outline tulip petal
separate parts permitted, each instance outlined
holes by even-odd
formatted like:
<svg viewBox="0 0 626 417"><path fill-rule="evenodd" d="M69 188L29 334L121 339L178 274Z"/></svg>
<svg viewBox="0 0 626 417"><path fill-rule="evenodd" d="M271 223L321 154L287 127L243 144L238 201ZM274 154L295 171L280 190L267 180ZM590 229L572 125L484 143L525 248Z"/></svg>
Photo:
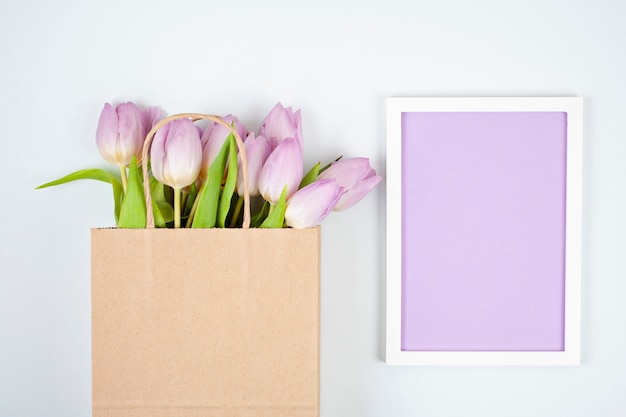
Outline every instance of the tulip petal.
<svg viewBox="0 0 626 417"><path fill-rule="evenodd" d="M181 189L195 182L199 174L202 161L202 152L200 138L195 124L190 119L178 119L170 122L156 133L153 141L151 154L153 174L158 180L175 189Z"/></svg>
<svg viewBox="0 0 626 417"><path fill-rule="evenodd" d="M319 178L334 178L341 186L349 188L354 186L359 181L370 176L370 172L372 171L368 158L353 158L349 159L343 159L336 162L332 163L330 167L320 173Z"/></svg>
<svg viewBox="0 0 626 417"><path fill-rule="evenodd" d="M358 182L354 187L347 190L337 204L333 210L336 211L341 211L350 208L366 196L382 179L382 177L375 175Z"/></svg>
<svg viewBox="0 0 626 417"><path fill-rule="evenodd" d="M333 163L319 175L319 179L335 179L339 185L345 188L346 192L333 210L338 211L344 210L352 206L358 202L378 184L383 179L377 175L375 171L370 165L369 158L352 158L350 159L343 159Z"/></svg>
<svg viewBox="0 0 626 417"><path fill-rule="evenodd" d="M118 118L117 113L110 103L105 103L100 115L100 117L96 131L96 142L98 149L104 160L112 164L117 165L118 163L115 157L115 149L118 138L117 125L118 127Z"/></svg>
<svg viewBox="0 0 626 417"><path fill-rule="evenodd" d="M142 110L142 119L144 127L144 136L146 136L149 132L163 117L163 110L159 107L150 107Z"/></svg>
<svg viewBox="0 0 626 417"><path fill-rule="evenodd" d="M248 187L250 196L255 196L259 195L258 179L262 168L271 151L270 145L266 138L260 135L255 138L254 132L251 132L245 142L245 146L248 169ZM243 174L241 163L241 157L238 157L238 164L237 192L241 197L244 193Z"/></svg>
<svg viewBox="0 0 626 417"><path fill-rule="evenodd" d="M294 138L288 138L284 140L274 149L265 162L259 176L258 184L260 193L266 201L275 204L279 199L284 187L287 186L287 198L290 198L297 190L303 175L303 169L302 152L299 141Z"/></svg>
<svg viewBox="0 0 626 417"><path fill-rule="evenodd" d="M127 166L134 156L139 161L145 136L142 110L132 102L122 104L117 107L118 121L118 140L116 146L116 157L120 165Z"/></svg>
<svg viewBox="0 0 626 417"><path fill-rule="evenodd" d="M294 113L291 108L284 108L281 103L277 103L263 121L259 130L259 134L267 138L273 149L282 141L287 138L296 138L302 145L302 133L301 114L299 110Z"/></svg>
<svg viewBox="0 0 626 417"><path fill-rule="evenodd" d="M145 137L144 120L144 116L142 110L132 102L127 102L114 107L108 103L105 104L100 116L99 122L96 131L96 144L101 154L106 161L115 165L124 166L128 166L133 156L140 160L141 151Z"/></svg>
<svg viewBox="0 0 626 417"><path fill-rule="evenodd" d="M299 190L289 199L285 215L286 224L291 227L301 229L316 226L331 212L345 191L337 182L331 179L318 180Z"/></svg>

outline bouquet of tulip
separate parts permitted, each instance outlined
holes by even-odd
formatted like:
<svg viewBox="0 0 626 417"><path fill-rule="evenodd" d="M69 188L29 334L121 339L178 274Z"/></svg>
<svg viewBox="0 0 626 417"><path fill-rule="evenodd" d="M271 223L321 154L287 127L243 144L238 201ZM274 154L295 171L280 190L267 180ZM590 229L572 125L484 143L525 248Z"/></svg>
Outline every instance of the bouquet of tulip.
<svg viewBox="0 0 626 417"><path fill-rule="evenodd" d="M155 107L143 109L130 102L114 106L107 103L102 110L96 132L96 144L106 162L119 166L119 174L100 169L84 169L38 187L43 188L81 179L94 179L111 184L113 189L116 225L121 228L143 228L147 226L207 228L218 227L306 228L318 225L331 211L345 210L359 201L381 181L367 158L338 159L324 166L318 163L305 174L303 165L301 113L277 104L264 119L257 133L250 131L233 115L221 117L198 114L181 114L163 118L161 110ZM198 120L209 121L204 130L197 124Z"/></svg>

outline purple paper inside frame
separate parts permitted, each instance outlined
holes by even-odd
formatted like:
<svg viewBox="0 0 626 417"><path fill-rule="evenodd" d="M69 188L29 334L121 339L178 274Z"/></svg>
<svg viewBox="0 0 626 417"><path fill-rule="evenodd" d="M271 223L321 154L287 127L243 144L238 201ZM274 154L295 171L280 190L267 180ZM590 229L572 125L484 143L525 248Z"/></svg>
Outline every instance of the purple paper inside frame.
<svg viewBox="0 0 626 417"><path fill-rule="evenodd" d="M567 114L563 112L404 112L402 116L402 300L401 349L405 351L564 351L566 155L567 141Z"/></svg>

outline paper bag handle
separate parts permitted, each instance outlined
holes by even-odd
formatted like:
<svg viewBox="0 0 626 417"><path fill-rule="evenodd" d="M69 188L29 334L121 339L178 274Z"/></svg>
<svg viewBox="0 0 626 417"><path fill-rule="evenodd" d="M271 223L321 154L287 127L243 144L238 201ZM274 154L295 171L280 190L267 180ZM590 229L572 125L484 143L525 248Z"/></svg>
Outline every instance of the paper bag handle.
<svg viewBox="0 0 626 417"><path fill-rule="evenodd" d="M248 170L246 153L244 144L242 139L236 130L219 116L194 113L182 113L167 117L156 123L147 135L143 146L142 155L142 164L144 187L144 193L146 201L146 228L149 229L155 228L154 218L150 188L148 166L148 156L153 138L157 131L166 124L172 120L185 118L190 119L194 122L200 120L209 120L228 128L235 138L242 164L242 173L244 189L244 202L243 221L242 228L248 229L250 225L250 197L248 185Z"/></svg>

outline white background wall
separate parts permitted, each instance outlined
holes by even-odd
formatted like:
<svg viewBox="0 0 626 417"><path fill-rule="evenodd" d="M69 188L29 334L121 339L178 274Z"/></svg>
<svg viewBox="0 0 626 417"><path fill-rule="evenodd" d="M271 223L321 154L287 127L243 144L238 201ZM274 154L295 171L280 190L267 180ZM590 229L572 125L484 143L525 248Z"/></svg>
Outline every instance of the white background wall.
<svg viewBox="0 0 626 417"><path fill-rule="evenodd" d="M584 252L583 257L583 364L573 368L507 367L388 367L382 361L384 338L385 184L349 212L335 213L323 223L321 401L322 417L430 416L626 416L626 263L626 230L624 100L626 92L626 3L618 0L556 0L496 1L430 0L368 2L348 0L319 0L302 4L280 0L253 1L67 0L3 0L0 4L0 314L0 416L88 417L91 405L89 228L113 225L111 193L107 185L88 181L36 192L37 185L80 168L104 167L95 145L94 133L102 103L132 100L144 105L161 105L169 114L184 111L234 113L253 129L277 101L303 109L306 162L345 156L369 156L375 168L385 176L385 97L390 96L530 96L573 95L585 98Z"/></svg>

